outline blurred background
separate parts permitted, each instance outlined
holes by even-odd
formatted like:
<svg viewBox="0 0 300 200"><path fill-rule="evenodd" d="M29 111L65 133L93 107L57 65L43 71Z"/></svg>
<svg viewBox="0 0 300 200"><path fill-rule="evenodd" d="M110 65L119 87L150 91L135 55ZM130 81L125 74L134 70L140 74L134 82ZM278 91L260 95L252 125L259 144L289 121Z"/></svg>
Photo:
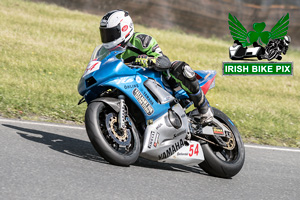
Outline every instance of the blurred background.
<svg viewBox="0 0 300 200"><path fill-rule="evenodd" d="M42 1L59 5L68 8L95 14L101 16L107 12L116 9L128 10L134 22L140 24L151 27L155 27L161 29L178 29L188 33L195 33L205 37L219 37L223 39L230 38L227 20L228 20L228 13L235 15L248 31L253 30L252 25L257 22L265 22L267 26L264 30L270 31L280 18L288 12L290 16L290 21L288 33L291 36L293 47L300 47L300 0L211 0L33 0L36 1Z"/></svg>

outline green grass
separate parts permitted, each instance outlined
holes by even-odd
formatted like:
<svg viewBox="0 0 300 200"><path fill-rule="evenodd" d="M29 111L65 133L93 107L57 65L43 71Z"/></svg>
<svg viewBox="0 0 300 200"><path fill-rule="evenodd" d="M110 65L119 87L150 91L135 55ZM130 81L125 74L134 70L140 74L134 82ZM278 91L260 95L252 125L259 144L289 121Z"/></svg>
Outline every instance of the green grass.
<svg viewBox="0 0 300 200"><path fill-rule="evenodd" d="M0 115L4 117L17 118L33 120L62 121L66 122L83 123L86 105L77 106L77 102L81 98L77 91L77 84L86 67L94 47L100 43L98 28L101 17L65 9L57 6L18 0L0 0ZM283 57L283 61L294 61L294 76L282 76L278 77L264 76L242 77L222 76L222 61L229 61L228 54L228 48L233 41L224 41L214 38L209 39L170 30L159 30L136 25L136 31L147 33L155 37L163 51L172 60L182 60L187 62L195 69L212 69L217 71L216 87L208 93L207 97L211 105L225 112L237 125L245 142L249 142L285 146L300 147L300 104L300 75L300 51L291 50Z"/></svg>

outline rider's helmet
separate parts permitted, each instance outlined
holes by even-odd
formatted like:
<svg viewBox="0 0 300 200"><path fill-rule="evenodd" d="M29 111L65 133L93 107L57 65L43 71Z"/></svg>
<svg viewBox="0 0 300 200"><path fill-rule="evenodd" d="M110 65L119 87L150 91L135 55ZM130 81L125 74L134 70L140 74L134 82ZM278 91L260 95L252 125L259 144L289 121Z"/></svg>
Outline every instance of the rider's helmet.
<svg viewBox="0 0 300 200"><path fill-rule="evenodd" d="M291 41L291 37L289 36L284 36L284 41L283 39L285 46L288 46L289 45Z"/></svg>
<svg viewBox="0 0 300 200"><path fill-rule="evenodd" d="M106 49L110 50L114 49L118 47L124 47L130 39L132 36L134 32L134 28L132 20L127 11L121 10L114 10L105 14L100 23L100 34L103 45Z"/></svg>

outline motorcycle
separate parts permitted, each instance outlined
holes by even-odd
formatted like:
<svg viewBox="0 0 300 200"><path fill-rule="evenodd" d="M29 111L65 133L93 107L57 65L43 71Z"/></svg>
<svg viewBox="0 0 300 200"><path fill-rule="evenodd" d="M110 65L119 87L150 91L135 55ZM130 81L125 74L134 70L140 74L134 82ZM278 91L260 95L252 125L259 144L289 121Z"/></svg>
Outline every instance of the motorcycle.
<svg viewBox="0 0 300 200"><path fill-rule="evenodd" d="M285 43L280 44L282 40L278 39L276 39L271 41L270 41L266 47L265 48L265 56L268 60L269 61L274 59L281 60L282 58L281 54L282 52L285 56L288 46L282 45Z"/></svg>
<svg viewBox="0 0 300 200"><path fill-rule="evenodd" d="M265 57L263 57L264 53L264 48L256 43L253 48L243 47L243 45L237 40L235 40L233 46L229 47L229 55L230 59L235 60L242 60L246 58L251 58L255 57L259 60L261 60Z"/></svg>
<svg viewBox="0 0 300 200"><path fill-rule="evenodd" d="M231 119L218 109L213 108L214 118L210 124L201 125L198 112L183 89L170 87L165 77L160 72L131 64L126 64L117 56L124 51L120 50L109 51L100 45L94 51L90 61L78 85L78 93L83 96L78 105L86 101L88 105L85 115L85 125L88 136L96 151L108 162L115 165L128 166L136 162L139 156L158 162L188 165L198 165L207 173L214 176L226 178L232 177L240 171L244 163L245 155L244 146L239 131ZM215 86L216 71L208 70L194 71L204 93Z"/></svg>

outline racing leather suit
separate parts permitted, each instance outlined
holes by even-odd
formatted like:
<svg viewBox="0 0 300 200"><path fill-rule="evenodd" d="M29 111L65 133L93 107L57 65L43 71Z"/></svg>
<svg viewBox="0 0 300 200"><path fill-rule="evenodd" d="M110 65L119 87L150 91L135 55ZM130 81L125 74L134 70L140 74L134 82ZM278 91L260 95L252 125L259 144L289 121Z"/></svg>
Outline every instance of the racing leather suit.
<svg viewBox="0 0 300 200"><path fill-rule="evenodd" d="M146 55L157 60L149 66L158 71L162 71L164 75L167 75L166 70L169 69L170 75L167 79L171 87L174 87L174 83L180 84L181 87L186 91L190 98L194 103L201 115L202 115L208 112L209 106L204 94L200 87L197 79L195 73L189 65L184 62L180 61L175 61L171 63L168 57L164 55L157 42L154 38L148 35L141 33L134 33L134 34L126 45L126 51L119 55L119 58L123 59L125 63L132 62L140 55Z"/></svg>

